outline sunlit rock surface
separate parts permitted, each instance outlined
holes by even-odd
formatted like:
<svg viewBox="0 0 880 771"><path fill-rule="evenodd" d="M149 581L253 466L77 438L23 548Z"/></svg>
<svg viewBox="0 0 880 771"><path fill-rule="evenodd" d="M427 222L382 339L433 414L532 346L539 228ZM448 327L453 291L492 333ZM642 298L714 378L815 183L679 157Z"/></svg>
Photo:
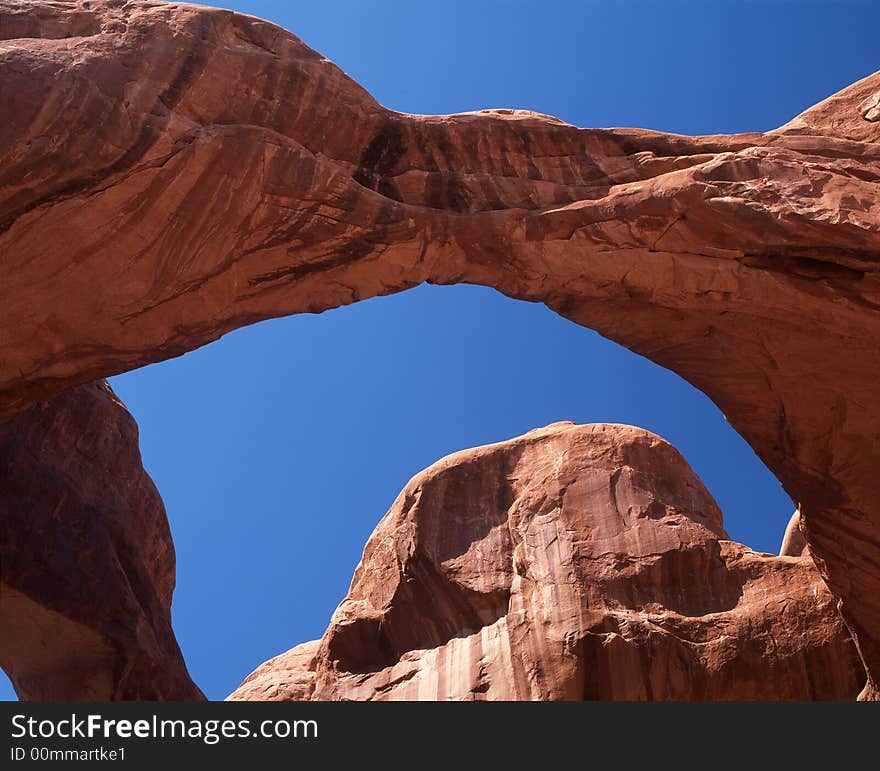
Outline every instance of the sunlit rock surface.
<svg viewBox="0 0 880 771"><path fill-rule="evenodd" d="M790 558L757 553L728 539L718 507L680 454L663 439L644 430L621 425L563 423L536 430L514 440L451 454L412 479L370 537L350 588L322 640L304 644L263 664L229 697L235 700L583 700L854 699L863 683L862 669L833 600L809 556Z"/></svg>

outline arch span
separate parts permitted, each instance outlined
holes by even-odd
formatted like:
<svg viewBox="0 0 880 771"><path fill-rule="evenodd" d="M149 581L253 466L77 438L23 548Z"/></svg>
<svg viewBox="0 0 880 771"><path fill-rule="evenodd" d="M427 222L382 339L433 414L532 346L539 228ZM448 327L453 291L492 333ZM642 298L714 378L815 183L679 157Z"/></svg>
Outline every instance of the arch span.
<svg viewBox="0 0 880 771"><path fill-rule="evenodd" d="M490 111L450 116L408 116L384 109L340 70L284 30L251 17L195 6L96 1L40 11L41 5L0 2L0 20L8 35L1 60L5 122L0 135L0 256L4 278L0 316L0 416L7 417L68 388L196 348L233 328L272 316L325 309L428 282L488 284L513 297L538 301L679 373L714 400L801 506L807 540L858 642L869 677L864 696L875 695L880 671L880 419L876 412L880 363L878 299L880 124L876 118L880 73L860 81L771 133L691 138L637 129L587 130L524 111Z"/></svg>

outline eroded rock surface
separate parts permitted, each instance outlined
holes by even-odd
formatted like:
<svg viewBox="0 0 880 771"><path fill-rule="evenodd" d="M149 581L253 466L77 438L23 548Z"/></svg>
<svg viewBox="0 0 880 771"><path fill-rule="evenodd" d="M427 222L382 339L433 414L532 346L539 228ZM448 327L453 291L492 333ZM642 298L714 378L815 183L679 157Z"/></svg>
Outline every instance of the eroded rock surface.
<svg viewBox="0 0 880 771"><path fill-rule="evenodd" d="M229 697L234 700L419 699L566 700L853 699L863 684L861 665L833 601L810 557L790 558L756 553L728 539L718 507L680 454L657 435L627 426L601 424L582 426L566 423L549 426L504 443L463 451L441 460L411 480L369 539L349 592L336 611L322 640L303 644L263 664Z"/></svg>
<svg viewBox="0 0 880 771"><path fill-rule="evenodd" d="M104 381L72 389L46 404L38 404L0 426L0 662L22 700L202 699L202 694L190 679L172 630L170 609L175 580L175 556L162 499L141 464L136 423Z"/></svg>
<svg viewBox="0 0 880 771"><path fill-rule="evenodd" d="M290 34L258 19L215 9L153 2L0 2L0 274L0 420L69 387L182 353L260 318L325 309L428 282L485 284L516 298L535 300L680 374L712 398L799 504L810 549L860 646L869 677L865 695L876 692L880 663L880 398L880 261L880 120L880 74L857 82L774 132L692 138L637 129L583 130L529 111L497 110L450 116L415 116L386 110L341 71Z"/></svg>

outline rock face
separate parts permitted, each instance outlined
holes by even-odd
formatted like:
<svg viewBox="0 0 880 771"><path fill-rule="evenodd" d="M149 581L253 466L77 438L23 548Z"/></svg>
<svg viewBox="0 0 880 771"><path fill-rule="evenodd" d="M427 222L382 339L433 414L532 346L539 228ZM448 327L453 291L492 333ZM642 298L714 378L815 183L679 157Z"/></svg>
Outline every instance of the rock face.
<svg viewBox="0 0 880 771"><path fill-rule="evenodd" d="M809 557L788 558L756 553L727 539L718 507L678 451L656 435L629 426L561 424L537 430L511 441L460 452L438 462L409 482L370 538L347 595L335 613L322 640L303 644L259 667L230 698L234 700L422 700L427 699L562 700L853 699L864 682L860 663L832 598Z"/></svg>
<svg viewBox="0 0 880 771"><path fill-rule="evenodd" d="M880 668L880 398L880 205L880 73L854 84L773 132L692 138L636 129L584 130L535 113L504 109L449 116L410 116L385 109L330 62L272 24L226 11L156 2L0 2L0 273L0 420L72 386L185 352L242 325L272 316L318 311L419 284L468 282L492 286L512 297L537 301L678 373L712 398L799 504L809 548L855 636L869 676L864 696L875 694Z"/></svg>
<svg viewBox="0 0 880 771"><path fill-rule="evenodd" d="M190 679L171 627L170 608L175 579L175 555L161 497L141 464L135 422L104 381L76 388L45 404L36 405L0 426L0 650L0 664L10 677L21 700L202 699L202 694Z"/></svg>

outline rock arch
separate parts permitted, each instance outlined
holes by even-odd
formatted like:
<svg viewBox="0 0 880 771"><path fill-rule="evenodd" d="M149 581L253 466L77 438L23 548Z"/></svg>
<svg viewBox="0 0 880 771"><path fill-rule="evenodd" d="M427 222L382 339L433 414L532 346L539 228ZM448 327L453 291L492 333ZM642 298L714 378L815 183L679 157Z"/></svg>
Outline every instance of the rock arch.
<svg viewBox="0 0 880 771"><path fill-rule="evenodd" d="M27 5L0 0L0 96L7 118L0 130L0 419L77 385L188 351L242 325L273 316L318 311L427 282L488 284L513 297L537 301L680 374L714 400L800 505L806 540L857 641L869 677L863 697L875 696L880 664L880 420L876 410L880 364L880 207L880 125L875 118L880 73L860 81L771 133L691 138L637 129L584 130L532 112L497 110L450 116L414 116L387 111L345 74L292 35L259 19L197 6L103 0Z"/></svg>

